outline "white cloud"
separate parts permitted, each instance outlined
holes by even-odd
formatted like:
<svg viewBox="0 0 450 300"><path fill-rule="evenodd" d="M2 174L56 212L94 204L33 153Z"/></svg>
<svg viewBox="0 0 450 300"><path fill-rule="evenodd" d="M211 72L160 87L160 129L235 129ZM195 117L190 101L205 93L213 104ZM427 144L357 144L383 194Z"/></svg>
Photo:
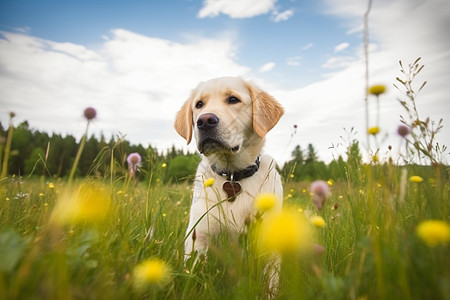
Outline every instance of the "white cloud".
<svg viewBox="0 0 450 300"><path fill-rule="evenodd" d="M296 66L300 65L300 61L304 58L301 56L296 56L292 57L289 57L287 60L287 64L290 66Z"/></svg>
<svg viewBox="0 0 450 300"><path fill-rule="evenodd" d="M353 62L355 61L355 58L350 56L345 56L343 57L332 57L327 60L323 65L322 63L322 68L326 69L343 68L348 66Z"/></svg>
<svg viewBox="0 0 450 300"><path fill-rule="evenodd" d="M274 68L276 64L273 62L269 62L263 65L263 66L259 68L259 72L264 73L270 71Z"/></svg>
<svg viewBox="0 0 450 300"><path fill-rule="evenodd" d="M307 50L311 48L312 46L313 48L313 43L309 43L301 47L302 50Z"/></svg>
<svg viewBox="0 0 450 300"><path fill-rule="evenodd" d="M275 4L277 0L241 0L237 1L221 0L205 0L201 9L198 14L198 18L212 17L216 17L221 13L229 16L232 18L248 18L267 13L274 9Z"/></svg>
<svg viewBox="0 0 450 300"><path fill-rule="evenodd" d="M150 142L162 150L177 141L183 144L182 139L177 136L172 126L175 114L194 87L201 81L220 76L228 75L243 76L248 73L249 69L234 62L235 49L231 40L198 39L184 44L145 36L121 29L112 30L111 37L93 49L70 43L59 43L22 34L4 32L0 42L0 118L5 121L9 111L13 111L17 114L16 120L28 120L32 126L50 132L81 134L83 129L82 112L85 107L92 106L98 110L98 119L92 128L96 132L102 131L108 136L118 132L126 133L131 141L146 143Z"/></svg>
<svg viewBox="0 0 450 300"><path fill-rule="evenodd" d="M272 21L276 22L285 21L289 19L293 16L294 13L293 10L286 10L280 13L278 11L274 11L272 17Z"/></svg>
<svg viewBox="0 0 450 300"><path fill-rule="evenodd" d="M350 44L346 42L342 42L344 43L341 43L335 46L334 51L335 53L340 52L346 49L350 46Z"/></svg>

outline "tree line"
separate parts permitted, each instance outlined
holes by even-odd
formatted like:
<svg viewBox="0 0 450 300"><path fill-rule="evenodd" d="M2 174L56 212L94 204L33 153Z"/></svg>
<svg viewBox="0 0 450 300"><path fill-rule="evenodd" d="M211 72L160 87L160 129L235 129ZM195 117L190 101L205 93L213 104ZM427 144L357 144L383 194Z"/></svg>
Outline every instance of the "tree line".
<svg viewBox="0 0 450 300"><path fill-rule="evenodd" d="M173 147L162 152L150 146L145 147L141 144L132 144L123 137L118 136L107 139L101 134L99 138L92 135L87 139L76 173L77 177L92 176L108 176L113 170L117 175L126 174L128 167L126 161L128 154L136 152L143 157L138 179L144 179L152 176L153 180L174 181L180 181L193 178L200 157L195 153L185 153L180 149ZM51 134L30 128L29 123L25 121L14 127L7 167L7 174L21 176L39 175L48 177L63 178L68 176L79 146L79 141L72 135ZM351 145L347 148L346 159L340 156L329 164L319 160L314 146L310 143L305 150L299 145L293 150L291 159L278 169L284 177L294 181L324 179L344 179L348 174L349 167L356 170L362 163L362 157L360 153L358 141L354 140ZM4 156L5 141L9 128L3 126L0 121L0 153Z"/></svg>

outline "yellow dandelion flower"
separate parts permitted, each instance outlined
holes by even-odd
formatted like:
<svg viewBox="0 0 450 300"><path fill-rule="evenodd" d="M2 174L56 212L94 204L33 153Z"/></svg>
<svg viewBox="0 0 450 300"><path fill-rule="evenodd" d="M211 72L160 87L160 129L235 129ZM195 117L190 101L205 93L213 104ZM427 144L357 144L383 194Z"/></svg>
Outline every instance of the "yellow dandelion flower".
<svg viewBox="0 0 450 300"><path fill-rule="evenodd" d="M327 183L329 186L333 186L334 185L334 181L331 179L330 178L327 182Z"/></svg>
<svg viewBox="0 0 450 300"><path fill-rule="evenodd" d="M167 163L162 163L161 167L164 168L168 167L167 166Z"/></svg>
<svg viewBox="0 0 450 300"><path fill-rule="evenodd" d="M43 193L39 193L39 197L43 197L45 195Z"/></svg>
<svg viewBox="0 0 450 300"><path fill-rule="evenodd" d="M423 181L423 178L419 176L415 175L413 176L411 176L410 179L411 182L420 183Z"/></svg>
<svg viewBox="0 0 450 300"><path fill-rule="evenodd" d="M311 222L314 226L324 228L326 225L326 223L324 219L322 218L324 217L318 216L312 216L310 220L311 220Z"/></svg>
<svg viewBox="0 0 450 300"><path fill-rule="evenodd" d="M281 213L269 216L261 225L260 232L261 251L275 251L281 254L286 254L295 253L308 248L312 243L312 232L310 226L303 215L298 214L296 211L288 210L283 210Z"/></svg>
<svg viewBox="0 0 450 300"><path fill-rule="evenodd" d="M417 235L430 247L434 247L440 244L447 244L450 240L450 226L447 222L439 220L429 220L421 222L417 227L416 230Z"/></svg>
<svg viewBox="0 0 450 300"><path fill-rule="evenodd" d="M378 96L386 92L386 86L382 85L375 85L369 88L369 93L373 95Z"/></svg>
<svg viewBox="0 0 450 300"><path fill-rule="evenodd" d="M209 178L204 182L204 186L206 187L210 187L215 183L215 179L213 178Z"/></svg>
<svg viewBox="0 0 450 300"><path fill-rule="evenodd" d="M276 206L279 201L278 200L276 195L271 193L262 193L264 194L259 194L255 199L255 205L258 210L262 212L271 210L272 208Z"/></svg>
<svg viewBox="0 0 450 300"><path fill-rule="evenodd" d="M52 220L62 225L67 224L80 222L99 223L103 222L109 215L111 208L111 197L110 190L102 184L95 182L84 182L77 189L71 190L67 190L61 194L54 210L52 213Z"/></svg>
<svg viewBox="0 0 450 300"><path fill-rule="evenodd" d="M291 194L295 192L295 190L294 189L290 189L290 191L289 191Z"/></svg>
<svg viewBox="0 0 450 300"><path fill-rule="evenodd" d="M159 259L148 259L134 267L133 272L133 283L135 288L140 289L150 286L158 285L162 285L166 283L170 278L170 270L166 263Z"/></svg>
<svg viewBox="0 0 450 300"><path fill-rule="evenodd" d="M55 185L54 187L54 183L50 182L48 185L48 188L53 189L54 189Z"/></svg>
<svg viewBox="0 0 450 300"><path fill-rule="evenodd" d="M11 198L7 197L6 196L5 201L10 201L10 199Z"/></svg>
<svg viewBox="0 0 450 300"><path fill-rule="evenodd" d="M294 174L290 174L289 176L290 178L294 178Z"/></svg>
<svg viewBox="0 0 450 300"><path fill-rule="evenodd" d="M374 136L378 134L380 131L380 130L378 126L375 126L368 129L368 134L374 135Z"/></svg>

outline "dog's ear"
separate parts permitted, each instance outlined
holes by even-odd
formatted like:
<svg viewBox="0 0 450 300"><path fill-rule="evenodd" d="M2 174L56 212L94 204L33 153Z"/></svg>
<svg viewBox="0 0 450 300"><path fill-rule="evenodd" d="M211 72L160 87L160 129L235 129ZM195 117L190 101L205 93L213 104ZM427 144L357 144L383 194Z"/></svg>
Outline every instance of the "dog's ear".
<svg viewBox="0 0 450 300"><path fill-rule="evenodd" d="M174 126L179 135L183 137L187 142L188 145L192 139L193 119L192 103L194 96L194 91L191 96L185 102L181 108L177 113L175 121Z"/></svg>
<svg viewBox="0 0 450 300"><path fill-rule="evenodd" d="M246 82L246 85L249 91L252 100L253 112L253 128L257 135L262 138L275 126L285 111L278 101L270 95L255 85L250 83Z"/></svg>

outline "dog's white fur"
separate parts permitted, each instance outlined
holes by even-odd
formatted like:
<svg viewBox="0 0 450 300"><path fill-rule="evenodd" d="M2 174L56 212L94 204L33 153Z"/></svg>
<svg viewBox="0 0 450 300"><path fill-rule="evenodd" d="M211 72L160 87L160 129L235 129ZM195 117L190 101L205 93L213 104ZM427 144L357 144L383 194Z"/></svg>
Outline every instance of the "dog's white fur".
<svg viewBox="0 0 450 300"><path fill-rule="evenodd" d="M195 250L201 251L207 248L210 237L218 235L223 228L237 236L244 230L246 218L251 218L255 215L254 200L259 193L274 193L280 201L274 211L281 210L283 192L280 177L276 169L276 163L270 156L261 154L265 134L276 125L283 113L283 108L274 98L254 85L239 78L231 77L223 77L200 83L182 107L176 116L175 129L190 144L193 134L197 142L197 148L202 150L202 131L198 129L197 122L200 116L208 113L217 116L218 122L214 137L220 146L215 145L205 150L197 170L187 232L190 236L186 238L185 247L186 258ZM216 169L232 172L242 170L254 163L260 154L261 160L259 170L253 175L239 181L242 187L242 191L233 202L225 201L211 209L215 205L220 201L229 198L222 188L226 179L214 172L210 166L215 165ZM204 187L204 181L212 177L215 181L213 188ZM234 99L230 104L230 97L238 98L239 102ZM192 238L195 231L195 240ZM211 210L203 217L210 208Z"/></svg>

